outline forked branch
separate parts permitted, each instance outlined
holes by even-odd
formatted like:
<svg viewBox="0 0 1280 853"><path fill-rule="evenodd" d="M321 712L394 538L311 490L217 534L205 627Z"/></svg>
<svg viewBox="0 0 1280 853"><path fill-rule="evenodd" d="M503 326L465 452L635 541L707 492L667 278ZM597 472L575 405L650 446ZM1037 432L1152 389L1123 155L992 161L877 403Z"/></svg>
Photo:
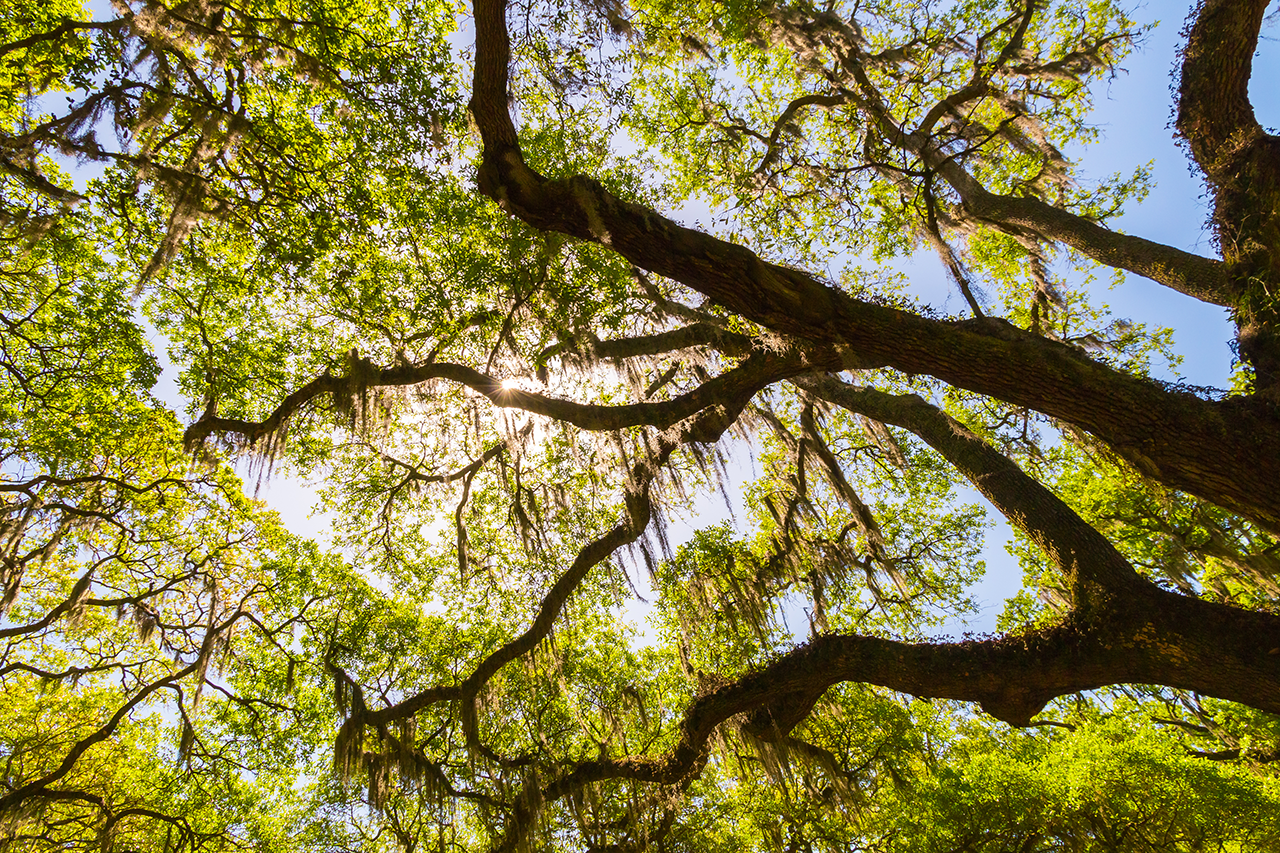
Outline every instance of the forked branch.
<svg viewBox="0 0 1280 853"><path fill-rule="evenodd" d="M395 704L374 711L365 707L362 699L353 704L351 716L343 723L335 747L335 765L343 774L351 774L365 758L364 735L366 726L373 726L385 742L389 724L409 717L434 704L457 701L469 749L500 763L504 760L487 747L480 738L476 704L480 691L507 664L530 652L547 637L573 593L579 588L590 572L620 549L640 538L648 526L652 515L651 486L673 452L683 445L714 443L732 426L756 390L744 390L720 405L713 406L658 435L651 455L633 465L625 499L625 515L614 527L582 548L569 568L557 580L542 598L534 621L525 631L487 655L462 682L452 685L437 685L419 692Z"/></svg>
<svg viewBox="0 0 1280 853"><path fill-rule="evenodd" d="M1077 349L1045 339L998 320L945 321L854 298L798 270L767 262L746 248L682 226L645 207L619 199L590 179L549 180L525 164L508 109L508 71L510 52L503 0L480 0L476 4L477 49L472 107L485 147L479 179L481 189L514 215L536 227L607 245L634 264L683 283L754 322L795 338L839 349L848 367L891 367L907 374L930 374L950 384L1045 413L1098 435L1141 472L1242 514L1273 531L1280 530L1280 495L1267 472L1280 468L1280 416L1262 402L1236 399L1215 402L1176 392L1094 361ZM1029 200L989 196L983 203L1003 205L1011 217L1028 206Z"/></svg>

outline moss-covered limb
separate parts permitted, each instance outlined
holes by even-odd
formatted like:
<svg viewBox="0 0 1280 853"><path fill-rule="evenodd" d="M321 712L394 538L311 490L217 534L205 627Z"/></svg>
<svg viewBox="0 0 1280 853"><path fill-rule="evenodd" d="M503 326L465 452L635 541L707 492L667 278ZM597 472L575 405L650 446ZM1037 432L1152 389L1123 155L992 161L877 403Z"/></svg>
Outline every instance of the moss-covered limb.
<svg viewBox="0 0 1280 853"><path fill-rule="evenodd" d="M159 491L162 487L171 485L181 487L189 485L187 480L170 477L157 478L144 485L136 485L120 478L101 474L62 478L47 475L41 475L26 481L0 483L0 492L21 492L34 497L41 488L48 486L56 487L79 486L93 484L104 484L113 486L117 489L135 494L142 494L153 491Z"/></svg>
<svg viewBox="0 0 1280 853"><path fill-rule="evenodd" d="M498 649L481 662L462 684L462 699L473 702L480 690L503 666L530 651L545 638L571 595L592 568L607 559L620 548L637 540L648 526L652 513L650 489L660 470L676 449L689 442L708 443L716 441L733 424L752 395L744 394L666 431L657 437L652 456L633 465L627 494L625 516L615 527L583 548L571 566L556 582L543 598L538 613L530 627L518 637Z"/></svg>
<svg viewBox="0 0 1280 853"><path fill-rule="evenodd" d="M845 365L834 347L818 347L803 351L793 349L783 354L756 347L739 365L670 400L613 406L580 403L524 390L504 387L502 380L464 365L441 362L378 368L361 361L347 376L322 375L286 397L266 419L257 422L219 416L211 409L185 430L184 443L191 448L200 446L211 434L231 434L240 436L250 443L279 434L288 419L313 400L330 394L343 399L360 395L373 388L412 386L436 379L457 382L487 397L495 406L521 409L590 430L614 430L643 425L664 429L708 407L736 398L746 391L750 395L772 383L814 369L839 369ZM731 351L739 351L741 341L732 336L724 340ZM614 342L618 351L625 349L620 342ZM720 339L706 335L708 343Z"/></svg>
<svg viewBox="0 0 1280 853"><path fill-rule="evenodd" d="M539 602L537 614L528 628L483 658L465 679L455 684L433 685L417 692L396 703L375 710L365 707L362 702L353 704L350 715L343 723L335 743L335 767L348 774L359 768L364 749L365 726L376 728L385 742L390 724L407 719L430 706L454 701L460 705L460 717L469 750L501 764L511 763L485 745L480 737L476 702L478 694L502 667L531 651L547 637L571 596L592 570L621 548L637 540L648 525L652 510L648 489L653 475L642 462L634 473L642 478L632 483L626 502L628 508L622 519L602 535L588 542Z"/></svg>
<svg viewBox="0 0 1280 853"><path fill-rule="evenodd" d="M461 722L469 748L493 760L500 760L499 756L484 745L480 736L477 712L477 697L484 686L505 665L529 653L547 637L571 596L593 568L606 560L621 548L638 540L648 525L652 515L652 505L649 492L655 470L650 470L649 463L639 463L633 473L633 481L628 491L625 516L612 529L583 548L570 566L543 597L538 612L530 626L518 636L497 649L480 662L460 686ZM662 454L664 460L674 447Z"/></svg>
<svg viewBox="0 0 1280 853"><path fill-rule="evenodd" d="M1198 300L1227 307L1233 303L1234 291L1229 270L1223 262L1140 237L1113 231L1086 218L1034 198L994 194L975 184L960 193L964 210L971 216L1007 231L1029 231L1046 240L1064 243L1089 258L1107 266L1135 273Z"/></svg>
<svg viewBox="0 0 1280 853"><path fill-rule="evenodd" d="M1186 33L1187 41L1183 49L1177 102L1176 126L1197 164L1212 181L1225 177L1242 148L1255 144L1265 134L1255 116L1248 94L1248 86L1262 22L1269 0L1201 0L1192 14Z"/></svg>
<svg viewBox="0 0 1280 853"><path fill-rule="evenodd" d="M87 572L76 582L68 596L52 608L40 619L28 624L10 625L0 629L0 639L8 639L42 631L60 618L73 615L88 603L88 594L96 566L91 566ZM0 668L0 674L4 673L4 668Z"/></svg>
<svg viewBox="0 0 1280 853"><path fill-rule="evenodd" d="M910 135L900 134L901 138L928 167L935 170L959 196L963 209L968 216L1015 235L1033 234L1044 240L1063 243L1091 259L1107 266L1132 272L1201 301L1222 306L1233 305L1235 297L1230 271L1224 263L1151 240L1114 231L1088 218L1068 211L1033 197L1005 195L990 192L952 159L923 140L912 140Z"/></svg>
<svg viewBox="0 0 1280 853"><path fill-rule="evenodd" d="M1026 726L1052 698L1117 683L1149 683L1181 688L1242 702L1273 712L1280 711L1280 616L1245 612L1148 587L1129 609L1104 622L1069 619L1062 624L1023 635L957 643L908 643L868 636L821 636L757 670L697 698L684 712L676 745L664 755L623 757L582 762L538 790L525 792L498 851L517 850L533 827L539 808L602 780L621 780L670 785L698 772L707 757L709 740L716 728L738 714L751 714L748 724L781 738L805 716L786 712L791 705L807 710L824 690L844 680L872 684L915 696L976 702L990 715L1013 725Z"/></svg>
<svg viewBox="0 0 1280 853"><path fill-rule="evenodd" d="M262 421L254 421L218 416L216 409L216 401L211 400L202 416L184 430L183 439L184 446L190 451L200 448L211 435L238 435L250 444L279 433L289 418L311 401L326 394L331 395L345 394L349 383L346 378L333 375L327 371L300 388L287 395L270 415Z"/></svg>
<svg viewBox="0 0 1280 853"><path fill-rule="evenodd" d="M1076 514L1069 506L993 447L940 410L916 395L898 396L868 388L857 388L831 377L807 378L792 380L795 384L817 397L854 412L913 432L946 458L1016 527L1034 542L1048 555L1068 579L1078 609L1103 604L1090 599L1128 593L1147 584L1106 538Z"/></svg>
<svg viewBox="0 0 1280 853"><path fill-rule="evenodd" d="M15 51L27 49L42 42L50 41L56 42L71 34L87 30L117 33L127 26L128 20L123 18L110 21L80 21L65 19L48 31L36 33L21 39L0 45L0 57Z"/></svg>
<svg viewBox="0 0 1280 853"><path fill-rule="evenodd" d="M568 355L586 359L605 359L617 362L632 358L649 358L703 348L713 349L723 355L734 357L745 357L757 343L751 336L731 331L716 322L719 318L697 318L686 325L654 334L602 340L591 338L582 341L570 339L560 340L539 352L534 361L540 377L550 359ZM657 305L662 296L649 284L650 295Z"/></svg>

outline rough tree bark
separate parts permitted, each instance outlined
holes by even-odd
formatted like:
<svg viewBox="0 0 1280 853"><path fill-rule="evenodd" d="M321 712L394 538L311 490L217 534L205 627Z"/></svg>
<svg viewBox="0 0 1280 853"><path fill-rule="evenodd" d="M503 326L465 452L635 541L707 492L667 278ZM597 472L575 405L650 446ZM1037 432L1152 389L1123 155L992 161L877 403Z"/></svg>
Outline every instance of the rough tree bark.
<svg viewBox="0 0 1280 853"><path fill-rule="evenodd" d="M484 0L476 4L477 30L476 74L471 107L485 146L479 178L481 190L531 226L605 244L639 267L677 280L767 328L808 342L842 347L849 365L867 368L888 366L909 374L923 374L1059 418L1102 438L1141 472L1173 488L1186 491L1248 516L1272 531L1280 531L1280 491L1272 487L1280 467L1280 413L1267 401L1250 397L1208 401L1108 368L1074 349L1018 329L999 319L957 322L935 320L853 298L800 271L766 262L748 249L678 225L654 211L616 198L590 178L551 181L525 165L508 109L507 74L510 52L502 6Z"/></svg>

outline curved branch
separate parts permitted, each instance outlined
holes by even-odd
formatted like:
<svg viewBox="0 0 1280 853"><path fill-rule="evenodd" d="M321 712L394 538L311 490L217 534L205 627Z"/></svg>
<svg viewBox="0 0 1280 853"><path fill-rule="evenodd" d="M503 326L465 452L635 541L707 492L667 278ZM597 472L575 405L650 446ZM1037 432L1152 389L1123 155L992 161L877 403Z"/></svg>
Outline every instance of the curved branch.
<svg viewBox="0 0 1280 853"><path fill-rule="evenodd" d="M533 622L526 630L485 657L464 681L455 685L436 685L381 709L353 714L343 725L343 729L351 730L369 725L382 728L395 721L407 718L432 705L450 701L462 702L462 719L469 747L485 752L478 736L475 701L481 689L503 666L534 649L548 634L570 597L590 571L622 547L637 540L649 523L651 511L648 489L653 474L648 472L642 481L633 485L628 495L626 516L611 529L582 548L571 565L543 597ZM340 736L339 743L358 744L360 739ZM339 755L336 764L343 766L344 756Z"/></svg>
<svg viewBox="0 0 1280 853"><path fill-rule="evenodd" d="M919 132L907 133L900 128L855 56L845 62L863 94L859 102L874 120L879 131L894 145L919 157L926 167L937 172L957 194L968 214L1004 230L1030 231L1047 240L1060 241L1102 264L1136 273L1201 301L1229 307L1237 298L1227 267L1221 262L1150 240L1113 231L1093 221L1032 197L1002 195L989 192L952 157L936 149L927 135Z"/></svg>
<svg viewBox="0 0 1280 853"><path fill-rule="evenodd" d="M73 613L85 604L90 585L94 574L99 566L112 558L108 557L94 563L74 585L67 598L54 607L42 618L32 623L12 626L0 629L0 639L32 633L42 630L65 614Z"/></svg>
<svg viewBox="0 0 1280 853"><path fill-rule="evenodd" d="M0 58L11 52L31 47L43 41L55 41L68 34L83 30L107 31L123 29L126 19L122 18L105 22L83 22L64 17L61 23L52 29L41 33L37 33L15 41L0 45Z"/></svg>
<svg viewBox="0 0 1280 853"><path fill-rule="evenodd" d="M696 699L684 712L676 745L664 755L609 758L582 762L541 789L523 793L498 851L517 850L535 824L538 808L603 780L672 784L698 771L707 758L712 732L729 718L799 697L814 697L843 680L871 684L915 696L977 702L985 712L1012 725L1025 726L1055 697L1118 683L1149 683L1177 687L1196 681L1201 691L1273 712L1280 711L1280 616L1237 611L1208 602L1185 598L1150 587L1142 603L1106 626L1069 619L1064 624L1020 636L956 643L906 643L877 637L826 635L783 655L774 662ZM1259 631L1252 638L1241 631Z"/></svg>
<svg viewBox="0 0 1280 853"><path fill-rule="evenodd" d="M735 367L668 401L611 406L579 403L524 390L505 388L500 380L463 365L437 362L353 371L364 381L364 387L410 386L438 378L456 382L488 397L495 406L519 409L563 421L588 430L614 430L641 425L666 428L726 398L739 396L745 389L754 392L771 383L816 368L838 369L842 362L833 349L802 352L795 350L782 354L757 349ZM213 433L235 433L251 443L278 432L286 421L306 404L324 394L345 395L355 390L353 379L325 374L287 396L267 419L257 422L221 417L209 411L184 431L184 444L196 448Z"/></svg>
<svg viewBox="0 0 1280 853"><path fill-rule="evenodd" d="M485 146L479 177L480 189L530 225L605 244L637 265L682 282L745 317L775 331L838 349L858 367L891 367L909 374L923 374L1064 420L1097 435L1144 474L1245 515L1273 531L1280 531L1280 495L1268 472L1280 469L1280 416L1263 401L1235 399L1213 402L1176 392L1093 361L1078 350L1022 331L1001 320L943 321L851 297L801 271L767 262L746 248L682 226L645 207L619 199L590 179L549 180L524 163L507 106L508 41L503 0L480 0L476 3L477 53L472 109ZM1037 201L989 197L1024 209Z"/></svg>
<svg viewBox="0 0 1280 853"><path fill-rule="evenodd" d="M183 479L168 477L159 478L144 486L136 486L119 478L108 475L91 475L69 478L60 478L46 474L24 482L0 483L0 492L21 492L33 496L40 487L47 484L57 487L92 484L107 483L115 486L119 489L141 495L151 491L157 491L165 485L189 486L189 481Z"/></svg>
<svg viewBox="0 0 1280 853"><path fill-rule="evenodd" d="M780 153L780 141L783 133L787 131L799 112L808 107L815 106L830 109L849 102L848 94L836 93L831 95L812 94L799 97L790 102L776 120L772 131L767 141L765 153L754 171L757 175L764 174L776 160Z"/></svg>
<svg viewBox="0 0 1280 853"><path fill-rule="evenodd" d="M117 669L125 670L132 664L115 662L88 666L73 666L59 672L44 670L26 663L19 662L0 666L0 677L7 675L12 672L24 672L48 682L60 681L66 679L77 679L85 675Z"/></svg>
<svg viewBox="0 0 1280 853"><path fill-rule="evenodd" d="M155 810L142 807L129 807L114 811L109 800L97 794L85 791L62 789L45 789L36 793L41 799L59 802L83 802L97 807L105 818L101 832L107 835L115 825L123 820L133 817L143 817L166 823L176 828L179 834L179 850L184 841L192 842L194 847L199 850L199 840L211 840L222 836L222 831L199 832L192 827L186 818L169 815Z"/></svg>
<svg viewBox="0 0 1280 853"><path fill-rule="evenodd" d="M1273 293L1280 271L1280 137L1266 133L1258 123L1248 97L1248 85L1263 15L1269 0L1201 0L1186 31L1187 41L1183 49L1176 126L1196 163L1202 171L1214 196L1213 225L1217 244L1231 268L1238 290L1235 301L1238 352L1254 368L1255 392L1280 399L1280 315Z"/></svg>
<svg viewBox="0 0 1280 853"><path fill-rule="evenodd" d="M1176 122L1177 131L1187 142L1194 159L1212 181L1217 182L1224 167L1228 167L1240 148L1265 135L1256 118L1248 96L1248 86L1263 17L1270 0L1200 0L1186 31L1187 42L1182 51Z"/></svg>

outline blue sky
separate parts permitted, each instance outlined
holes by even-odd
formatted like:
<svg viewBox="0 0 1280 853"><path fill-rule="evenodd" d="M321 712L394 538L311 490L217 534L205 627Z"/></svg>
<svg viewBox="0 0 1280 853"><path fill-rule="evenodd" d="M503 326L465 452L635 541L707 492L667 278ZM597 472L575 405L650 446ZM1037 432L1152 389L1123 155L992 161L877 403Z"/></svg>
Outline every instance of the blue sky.
<svg viewBox="0 0 1280 853"><path fill-rule="evenodd" d="M1190 172L1188 156L1175 144L1171 125L1173 96L1171 92L1179 35L1192 4L1165 1L1139 7L1136 19L1160 18L1160 22L1143 47L1125 62L1127 70L1097 92L1095 122L1104 131L1101 142L1082 153L1085 178L1101 178L1117 171L1128 171L1154 158L1155 187L1144 203L1131 206L1114 225L1124 231L1209 256L1216 255L1206 226L1209 210L1201 180ZM1185 357L1180 370L1189 384L1222 387L1227 384L1233 356L1227 344L1234 333L1224 309L1202 303L1131 274L1124 284L1103 296L1119 316L1146 323L1173 327L1178 351ZM1249 93L1262 126L1274 129L1280 120L1280 24L1273 20L1264 24L1260 49L1256 59Z"/></svg>

